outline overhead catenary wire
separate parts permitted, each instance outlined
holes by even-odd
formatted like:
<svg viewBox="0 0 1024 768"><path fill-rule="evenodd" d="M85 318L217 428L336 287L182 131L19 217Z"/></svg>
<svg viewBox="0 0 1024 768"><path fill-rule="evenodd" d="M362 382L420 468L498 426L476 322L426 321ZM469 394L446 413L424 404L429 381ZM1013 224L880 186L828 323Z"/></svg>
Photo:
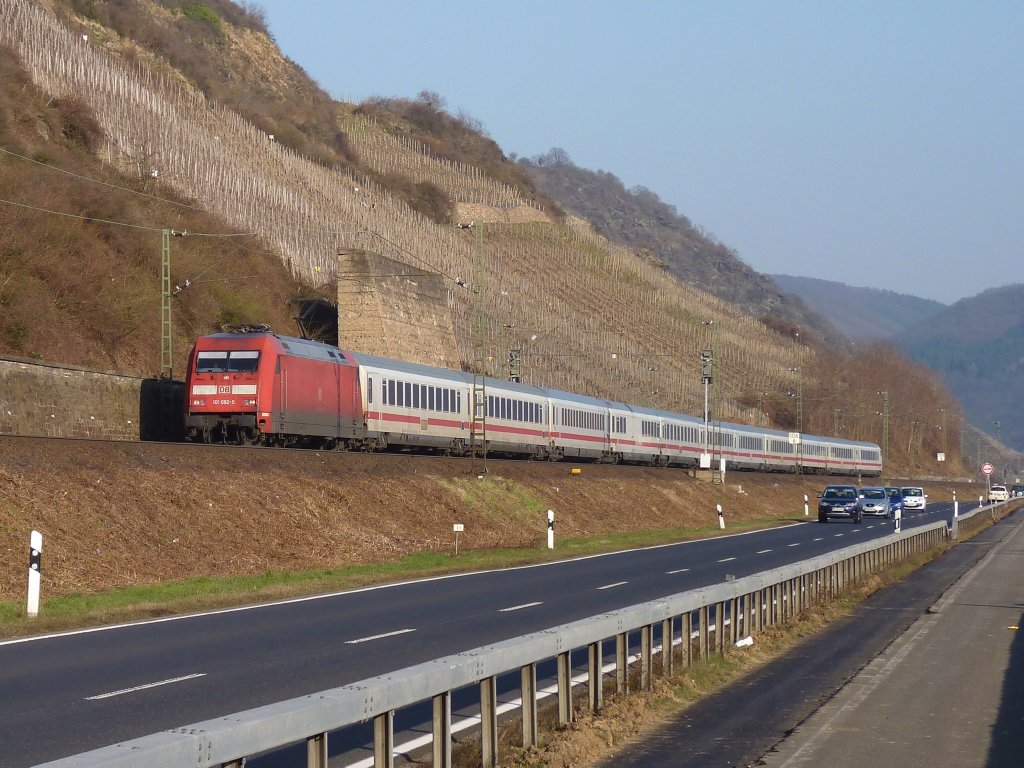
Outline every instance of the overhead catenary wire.
<svg viewBox="0 0 1024 768"><path fill-rule="evenodd" d="M67 170L53 164L44 162L22 155L0 146L0 153L2 153L65 175L88 182L98 184L153 200L166 203L191 210L204 211L201 207L162 197L84 175Z"/></svg>
<svg viewBox="0 0 1024 768"><path fill-rule="evenodd" d="M61 216L95 223L99 223L161 233L167 227L158 227L135 224L64 212L18 202L6 199L0 198L1 203L51 215ZM254 236L259 234L255 232L227 233L208 233L184 231L180 233L193 237L228 238Z"/></svg>

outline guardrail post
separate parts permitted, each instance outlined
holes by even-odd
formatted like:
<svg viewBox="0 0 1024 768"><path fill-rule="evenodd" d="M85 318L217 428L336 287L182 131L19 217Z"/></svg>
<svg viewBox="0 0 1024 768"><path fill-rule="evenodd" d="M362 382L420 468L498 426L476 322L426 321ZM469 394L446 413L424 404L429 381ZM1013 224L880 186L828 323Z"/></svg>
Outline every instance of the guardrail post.
<svg viewBox="0 0 1024 768"><path fill-rule="evenodd" d="M645 624L641 629L641 656L640 660L641 682L640 686L642 690L651 690L652 684L653 660L652 662L653 627L649 624Z"/></svg>
<svg viewBox="0 0 1024 768"><path fill-rule="evenodd" d="M600 711L603 701L602 651L602 641L599 640L588 645L588 693L590 710L596 714Z"/></svg>
<svg viewBox="0 0 1024 768"><path fill-rule="evenodd" d="M668 677L672 675L674 664L674 617L670 617L662 620L662 673L663 677Z"/></svg>
<svg viewBox="0 0 1024 768"><path fill-rule="evenodd" d="M628 637L627 633L619 633L616 637L616 693L624 693L628 691Z"/></svg>
<svg viewBox="0 0 1024 768"><path fill-rule="evenodd" d="M703 660L707 658L709 646L709 614L708 605L699 607L698 616L699 625L698 630L698 653L697 658Z"/></svg>
<svg viewBox="0 0 1024 768"><path fill-rule="evenodd" d="M753 622L755 631L761 632L763 628L763 589L757 589L754 594L754 622Z"/></svg>
<svg viewBox="0 0 1024 768"><path fill-rule="evenodd" d="M693 616L692 611L689 611L681 617L681 634L683 642L681 660L684 668L691 666L693 659L692 639L693 629Z"/></svg>
<svg viewBox="0 0 1024 768"><path fill-rule="evenodd" d="M322 733L307 738L307 768L328 768L328 733Z"/></svg>
<svg viewBox="0 0 1024 768"><path fill-rule="evenodd" d="M730 646L734 647L739 638L739 626L738 609L740 602L740 598L732 598L729 602L730 629L729 634Z"/></svg>
<svg viewBox="0 0 1024 768"><path fill-rule="evenodd" d="M432 700L432 740L433 768L451 768L452 752L451 707L451 692L447 691L434 696ZM328 768L325 761L323 768Z"/></svg>
<svg viewBox="0 0 1024 768"><path fill-rule="evenodd" d="M522 746L526 748L538 746L538 715L536 669L536 663L526 664L521 669L522 728Z"/></svg>
<svg viewBox="0 0 1024 768"><path fill-rule="evenodd" d="M496 677L492 676L482 679L480 685L481 742L481 754L482 768L496 768L498 757L497 699L496 694Z"/></svg>
<svg viewBox="0 0 1024 768"><path fill-rule="evenodd" d="M714 624L715 628L714 635L714 646L715 652L722 655L724 647L724 602L719 602L714 605L715 619Z"/></svg>
<svg viewBox="0 0 1024 768"><path fill-rule="evenodd" d="M567 725L573 723L573 714L571 682L571 663L570 650L557 655L557 681L558 703L559 725Z"/></svg>
<svg viewBox="0 0 1024 768"><path fill-rule="evenodd" d="M374 731L374 768L393 768L394 744L393 721L394 715L393 711L388 711L374 717L373 721Z"/></svg>

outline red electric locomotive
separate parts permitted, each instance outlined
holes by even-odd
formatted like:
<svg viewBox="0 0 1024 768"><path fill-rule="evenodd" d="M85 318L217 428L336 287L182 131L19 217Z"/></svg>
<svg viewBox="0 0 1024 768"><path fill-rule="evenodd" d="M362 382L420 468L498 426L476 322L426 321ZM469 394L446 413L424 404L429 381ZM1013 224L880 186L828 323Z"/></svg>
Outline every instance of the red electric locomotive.
<svg viewBox="0 0 1024 768"><path fill-rule="evenodd" d="M357 365L344 351L321 344L292 338L281 338L259 327L251 332L215 334L198 339L188 362L185 423L188 439L195 441L288 447L310 440L323 447L349 446L364 434Z"/></svg>

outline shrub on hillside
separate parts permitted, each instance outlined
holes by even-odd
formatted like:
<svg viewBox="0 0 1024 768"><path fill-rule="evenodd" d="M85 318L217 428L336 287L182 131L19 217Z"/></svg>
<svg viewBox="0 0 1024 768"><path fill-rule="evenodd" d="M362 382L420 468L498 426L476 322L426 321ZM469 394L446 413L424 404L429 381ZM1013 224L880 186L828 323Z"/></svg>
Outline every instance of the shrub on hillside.
<svg viewBox="0 0 1024 768"><path fill-rule="evenodd" d="M498 144L487 135L480 122L461 110L456 117L447 112L445 100L436 92L422 91L416 99L392 98L376 98L365 101L356 107L355 114L368 115L396 131L410 132L437 157L477 167L497 181L518 189L525 198L538 201L550 215L560 218L564 213L554 200L539 192L526 171L506 157ZM404 121L404 124L395 125L396 121Z"/></svg>
<svg viewBox="0 0 1024 768"><path fill-rule="evenodd" d="M455 206L446 193L435 185L429 182L416 182L400 174L394 173L383 176L379 182L392 194L404 200L410 207L438 223L443 224L452 224L455 213Z"/></svg>
<svg viewBox="0 0 1024 768"><path fill-rule="evenodd" d="M103 130L91 109L81 98L60 99L57 104L57 113L59 117L61 133L67 141L76 147L94 154L103 138Z"/></svg>

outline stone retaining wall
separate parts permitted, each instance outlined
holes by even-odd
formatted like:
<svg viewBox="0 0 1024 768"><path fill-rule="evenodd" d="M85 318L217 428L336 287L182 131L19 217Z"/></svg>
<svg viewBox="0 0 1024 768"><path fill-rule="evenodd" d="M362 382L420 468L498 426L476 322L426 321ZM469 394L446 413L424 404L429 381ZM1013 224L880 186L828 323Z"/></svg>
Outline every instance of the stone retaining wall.
<svg viewBox="0 0 1024 768"><path fill-rule="evenodd" d="M144 378L59 364L12 358L0 358L0 434L28 436L128 440L180 440L183 383Z"/></svg>

